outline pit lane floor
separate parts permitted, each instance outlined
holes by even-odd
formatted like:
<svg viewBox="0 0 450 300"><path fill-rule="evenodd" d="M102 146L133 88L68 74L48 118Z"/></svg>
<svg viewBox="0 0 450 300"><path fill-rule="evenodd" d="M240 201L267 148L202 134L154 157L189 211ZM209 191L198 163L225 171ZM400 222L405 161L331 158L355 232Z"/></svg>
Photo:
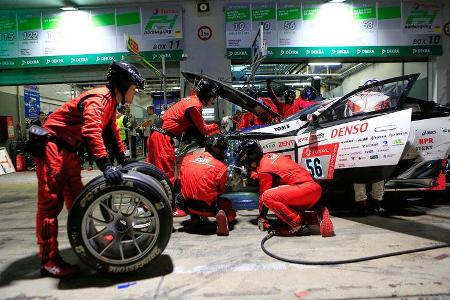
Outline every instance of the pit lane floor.
<svg viewBox="0 0 450 300"><path fill-rule="evenodd" d="M213 221L200 233L192 233L183 225L188 218L175 218L175 231L167 248L155 262L136 273L117 276L100 276L83 267L81 276L69 279L40 278L39 273L39 262L35 237L36 188L37 180L33 171L0 176L0 299L301 299L378 299L391 298L414 299L450 299L450 248L446 248L351 264L330 266L307 266L284 263L267 256L260 250L260 241L264 236L251 221L255 219L257 211L238 211L238 222L228 237L219 237L214 234ZM332 210L332 218L337 236L330 238L323 238L319 235L286 238L274 237L266 243L269 250L286 257L313 260L346 259L450 242L450 204L447 198L427 205L408 205L389 217L370 216L365 218L352 218L339 211ZM65 211L60 216L59 240L62 256L72 263L78 259L71 249L67 237L65 224L67 215ZM83 171L83 179L86 183L100 172L96 171Z"/></svg>

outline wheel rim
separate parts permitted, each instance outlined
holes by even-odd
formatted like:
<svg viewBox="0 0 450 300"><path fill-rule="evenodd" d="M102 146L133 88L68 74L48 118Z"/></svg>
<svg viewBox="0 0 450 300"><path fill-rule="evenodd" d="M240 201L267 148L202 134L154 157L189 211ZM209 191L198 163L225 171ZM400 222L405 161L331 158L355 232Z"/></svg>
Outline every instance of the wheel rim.
<svg viewBox="0 0 450 300"><path fill-rule="evenodd" d="M143 257L152 249L156 242L160 231L160 221L155 207L149 199L132 191L120 190L107 193L92 202L83 217L82 226L82 234L84 243L90 253L100 260L108 263L117 264L127 264L138 260Z"/></svg>

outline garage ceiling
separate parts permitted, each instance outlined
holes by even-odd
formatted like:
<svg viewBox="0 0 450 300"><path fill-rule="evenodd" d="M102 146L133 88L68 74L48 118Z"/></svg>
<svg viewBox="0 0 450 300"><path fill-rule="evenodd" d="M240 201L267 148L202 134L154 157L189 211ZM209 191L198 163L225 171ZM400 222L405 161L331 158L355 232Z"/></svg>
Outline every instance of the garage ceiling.
<svg viewBox="0 0 450 300"><path fill-rule="evenodd" d="M132 0L134 1L126 0L37 0L1 0L1 9L15 9L44 8L60 8L66 6L72 6L81 8L86 7L102 7L121 6L125 5L129 6L135 4L141 5L144 4L153 4L148 0ZM167 2L168 0L161 0L157 2Z"/></svg>

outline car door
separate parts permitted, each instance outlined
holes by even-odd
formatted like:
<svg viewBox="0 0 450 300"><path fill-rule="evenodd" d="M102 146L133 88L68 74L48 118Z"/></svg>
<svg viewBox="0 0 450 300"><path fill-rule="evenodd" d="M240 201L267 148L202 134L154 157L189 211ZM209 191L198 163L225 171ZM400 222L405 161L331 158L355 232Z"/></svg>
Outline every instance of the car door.
<svg viewBox="0 0 450 300"><path fill-rule="evenodd" d="M363 183L383 180L390 176L401 158L408 140L411 124L411 109L398 110L397 106L402 103L417 76L404 76L383 81L365 87L361 87L345 96L321 113L316 120L299 132L296 137L297 153L297 161L311 172L314 177L319 180L334 180Z"/></svg>

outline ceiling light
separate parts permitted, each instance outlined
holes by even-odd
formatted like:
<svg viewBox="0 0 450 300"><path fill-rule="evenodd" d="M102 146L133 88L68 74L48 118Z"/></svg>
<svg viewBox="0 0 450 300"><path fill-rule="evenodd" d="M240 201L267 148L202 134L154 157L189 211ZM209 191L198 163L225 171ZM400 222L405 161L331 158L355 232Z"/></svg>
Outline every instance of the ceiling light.
<svg viewBox="0 0 450 300"><path fill-rule="evenodd" d="M71 6L65 6L67 7L62 7L61 10L66 11L77 11L78 9L78 8Z"/></svg>
<svg viewBox="0 0 450 300"><path fill-rule="evenodd" d="M347 0L330 0L327 2L334 3L342 3L346 1Z"/></svg>
<svg viewBox="0 0 450 300"><path fill-rule="evenodd" d="M313 66L337 66L342 64L338 62L315 62L313 63L308 63L308 65Z"/></svg>

